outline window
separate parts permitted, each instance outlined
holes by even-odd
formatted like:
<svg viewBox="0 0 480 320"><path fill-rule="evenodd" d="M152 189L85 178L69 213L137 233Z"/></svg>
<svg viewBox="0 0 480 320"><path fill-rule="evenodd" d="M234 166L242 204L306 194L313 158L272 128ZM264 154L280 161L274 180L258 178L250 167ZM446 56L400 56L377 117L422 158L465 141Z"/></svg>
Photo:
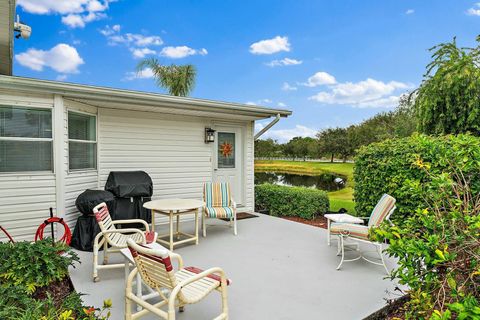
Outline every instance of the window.
<svg viewBox="0 0 480 320"><path fill-rule="evenodd" d="M74 112L68 112L68 127L69 149L69 169L73 170L96 169L97 157L96 123L96 116Z"/></svg>
<svg viewBox="0 0 480 320"><path fill-rule="evenodd" d="M52 113L50 109L25 108L19 107L0 106L0 172L48 171L53 171L52 130Z"/></svg>
<svg viewBox="0 0 480 320"><path fill-rule="evenodd" d="M235 168L235 133L223 132L218 132L217 146L218 154L217 158L218 160L218 168Z"/></svg>

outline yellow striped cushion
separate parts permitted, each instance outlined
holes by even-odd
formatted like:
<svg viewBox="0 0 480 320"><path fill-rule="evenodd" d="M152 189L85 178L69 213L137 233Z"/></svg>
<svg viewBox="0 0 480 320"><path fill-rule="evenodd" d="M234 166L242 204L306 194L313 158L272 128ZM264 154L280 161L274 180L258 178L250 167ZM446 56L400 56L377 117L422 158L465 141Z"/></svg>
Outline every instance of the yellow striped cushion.
<svg viewBox="0 0 480 320"><path fill-rule="evenodd" d="M387 194L384 194L373 210L370 217L369 221L368 226L379 226L394 207L395 205L396 199Z"/></svg>
<svg viewBox="0 0 480 320"><path fill-rule="evenodd" d="M204 184L204 196L205 202L207 207L231 207L231 196L230 187L229 183L221 182L211 183L209 182Z"/></svg>
<svg viewBox="0 0 480 320"><path fill-rule="evenodd" d="M332 223L330 226L330 233L333 235L341 235L339 234L345 235L351 237L363 239L368 240L369 229L367 226L355 224L341 223Z"/></svg>
<svg viewBox="0 0 480 320"><path fill-rule="evenodd" d="M233 217L234 213L234 208L232 207L205 207L205 213L208 217L213 218L229 218Z"/></svg>

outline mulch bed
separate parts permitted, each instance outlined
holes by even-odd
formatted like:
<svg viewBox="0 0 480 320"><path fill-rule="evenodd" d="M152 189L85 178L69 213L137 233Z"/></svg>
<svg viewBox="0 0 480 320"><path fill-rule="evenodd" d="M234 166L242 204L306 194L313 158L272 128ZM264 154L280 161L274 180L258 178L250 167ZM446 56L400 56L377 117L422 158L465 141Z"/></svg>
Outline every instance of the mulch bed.
<svg viewBox="0 0 480 320"><path fill-rule="evenodd" d="M38 288L33 294L32 297L39 300L43 300L47 298L47 294L50 294L53 300L56 307L59 307L67 296L74 291L73 285L69 276L67 276L63 279L58 281L53 282L47 286Z"/></svg>
<svg viewBox="0 0 480 320"><path fill-rule="evenodd" d="M327 229L327 220L325 217L321 216L319 216L312 220L302 218L298 217L281 217L284 219L309 225L325 229Z"/></svg>
<svg viewBox="0 0 480 320"><path fill-rule="evenodd" d="M388 301L386 306L365 318L362 320L384 320L405 319L405 311L402 309L406 302L408 302L410 298L409 295L405 295L397 299Z"/></svg>

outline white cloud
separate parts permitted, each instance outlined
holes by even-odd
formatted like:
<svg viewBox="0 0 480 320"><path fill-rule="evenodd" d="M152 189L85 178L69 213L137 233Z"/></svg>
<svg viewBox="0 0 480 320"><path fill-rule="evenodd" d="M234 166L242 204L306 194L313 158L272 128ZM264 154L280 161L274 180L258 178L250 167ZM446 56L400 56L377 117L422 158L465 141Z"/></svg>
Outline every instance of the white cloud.
<svg viewBox="0 0 480 320"><path fill-rule="evenodd" d="M109 9L109 4L115 0L106 0L102 1L94 0L64 0L66 1L58 0L18 0L17 3L24 11L34 14L58 14L62 16L61 20L63 23L71 28L81 28L85 27L86 23L101 19L106 17L105 11Z"/></svg>
<svg viewBox="0 0 480 320"><path fill-rule="evenodd" d="M127 72L124 79L127 80L146 79L153 78L154 74L152 70L153 69L147 68L139 72Z"/></svg>
<svg viewBox="0 0 480 320"><path fill-rule="evenodd" d="M405 13L406 15L410 15L415 13L415 10L413 9L408 9Z"/></svg>
<svg viewBox="0 0 480 320"><path fill-rule="evenodd" d="M326 104L350 105L354 107L364 108L371 107L389 107L394 106L398 101L399 95L395 92L404 91L413 87L413 85L395 81L391 81L387 83L369 78L368 79L354 83L350 82L340 83L330 86L329 90L320 92L308 99L313 100Z"/></svg>
<svg viewBox="0 0 480 320"><path fill-rule="evenodd" d="M147 55L151 54L155 54L158 52L149 47L155 46L159 46L163 44L163 40L159 36L155 35L151 35L149 36L141 34L129 33L124 34L120 33L121 29L120 25L117 24L112 26L107 25L102 29L98 31L107 38L109 45L124 45L131 51L134 58L143 58Z"/></svg>
<svg viewBox="0 0 480 320"><path fill-rule="evenodd" d="M204 55L208 54L208 52L205 48L199 49L194 49L187 46L180 46L172 47L174 46L169 46L164 48L163 48L160 53L162 56L175 59L182 58L193 55Z"/></svg>
<svg viewBox="0 0 480 320"><path fill-rule="evenodd" d="M271 67L282 66L298 65L303 63L303 61L289 58L283 58L285 59L277 60L272 60L271 62L267 63L266 64L266 65Z"/></svg>
<svg viewBox="0 0 480 320"><path fill-rule="evenodd" d="M264 139L270 138L276 140L280 143L288 142L290 140L295 137L315 137L318 130L301 125L297 125L293 128L289 129L270 129L260 137ZM258 132L265 127L266 123L256 122L255 125L255 131Z"/></svg>
<svg viewBox="0 0 480 320"><path fill-rule="evenodd" d="M69 77L65 74L61 74L57 76L56 79L58 81L64 81Z"/></svg>
<svg viewBox="0 0 480 320"><path fill-rule="evenodd" d="M287 105L286 104L282 102L278 102L277 106L280 107L286 107Z"/></svg>
<svg viewBox="0 0 480 320"><path fill-rule="evenodd" d="M283 51L290 52L290 44L287 37L276 36L276 37L271 39L263 40L253 43L250 47L250 52L253 54L271 54Z"/></svg>
<svg viewBox="0 0 480 320"><path fill-rule="evenodd" d="M282 90L285 91L296 91L298 88L289 84L290 83L284 82L282 86Z"/></svg>
<svg viewBox="0 0 480 320"><path fill-rule="evenodd" d="M254 101L249 101L245 102L245 104L250 105L260 105L271 104L273 101L271 99L265 98L267 99L261 99Z"/></svg>
<svg viewBox="0 0 480 320"><path fill-rule="evenodd" d="M332 85L336 83L336 81L335 77L331 75L326 72L318 72L313 75L313 76L309 77L307 81L304 85L310 87L314 87L324 85Z"/></svg>
<svg viewBox="0 0 480 320"><path fill-rule="evenodd" d="M480 16L480 2L474 5L474 7L468 9L466 13L469 15L478 16Z"/></svg>
<svg viewBox="0 0 480 320"><path fill-rule="evenodd" d="M138 48L134 49L131 49L132 53L135 58L139 58L139 59L143 58L148 55L155 54L156 54L156 51L148 48Z"/></svg>
<svg viewBox="0 0 480 320"><path fill-rule="evenodd" d="M25 52L15 55L15 59L22 65L36 71L42 71L46 66L58 72L66 74L67 73L78 73L78 68L81 64L85 64L83 60L77 52L76 48L64 43L60 43L49 50L39 50L31 48Z"/></svg>

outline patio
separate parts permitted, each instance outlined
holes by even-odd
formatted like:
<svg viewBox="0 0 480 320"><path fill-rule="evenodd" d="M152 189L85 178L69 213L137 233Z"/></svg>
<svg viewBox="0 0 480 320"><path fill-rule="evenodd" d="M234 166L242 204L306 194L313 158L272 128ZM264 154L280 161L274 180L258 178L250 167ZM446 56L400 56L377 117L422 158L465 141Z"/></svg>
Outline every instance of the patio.
<svg viewBox="0 0 480 320"><path fill-rule="evenodd" d="M240 220L238 224L238 236L233 236L232 231L220 226L210 226L207 230L207 238L201 238L198 246L190 245L180 247L174 251L181 254L186 266L196 266L204 269L215 266L222 267L233 283L228 287L230 319L309 319L313 318L332 319L361 319L385 305L384 298L390 298L395 284L385 278L384 268L361 261L345 263L340 271L335 270L340 258L336 255L336 243L329 248L326 243L327 230L260 214L259 218ZM124 314L124 269L100 270L100 282L94 283L91 278L92 268L92 252L78 252L82 263L70 271L71 277L77 291L87 294L83 297L86 304L90 304L100 307L104 299L111 298L113 303L112 319L122 319ZM184 313L177 313L178 319L210 319L217 315L220 309L219 293L214 293L198 304L186 307ZM193 232L193 223L182 223L182 228L187 232ZM111 262L124 260L117 254L111 257ZM390 270L394 264L393 260L386 259ZM160 226L157 231L164 232L168 226ZM150 315L143 319L157 319ZM209 220L209 224L222 222Z"/></svg>

